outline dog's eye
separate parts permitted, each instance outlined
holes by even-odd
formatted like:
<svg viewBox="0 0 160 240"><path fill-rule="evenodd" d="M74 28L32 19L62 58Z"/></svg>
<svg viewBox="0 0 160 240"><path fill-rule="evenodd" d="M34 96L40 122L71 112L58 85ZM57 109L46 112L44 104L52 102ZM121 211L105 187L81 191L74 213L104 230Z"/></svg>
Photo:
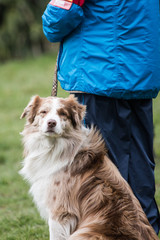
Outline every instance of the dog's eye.
<svg viewBox="0 0 160 240"><path fill-rule="evenodd" d="M61 117L64 117L62 118L67 119L69 116L68 111L62 108L61 108L57 110L57 114Z"/></svg>
<svg viewBox="0 0 160 240"><path fill-rule="evenodd" d="M61 112L61 116L66 116L68 115L64 112Z"/></svg>
<svg viewBox="0 0 160 240"><path fill-rule="evenodd" d="M46 110L42 110L41 112L40 110L40 114L46 114L48 112Z"/></svg>
<svg viewBox="0 0 160 240"><path fill-rule="evenodd" d="M67 117L67 112L65 112L65 111L61 109L59 112L59 115L65 117Z"/></svg>

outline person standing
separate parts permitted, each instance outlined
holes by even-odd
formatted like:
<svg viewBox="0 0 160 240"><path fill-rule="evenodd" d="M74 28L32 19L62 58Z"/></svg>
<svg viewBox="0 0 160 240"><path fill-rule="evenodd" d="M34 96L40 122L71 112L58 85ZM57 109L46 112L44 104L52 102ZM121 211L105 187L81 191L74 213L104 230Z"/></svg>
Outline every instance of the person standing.
<svg viewBox="0 0 160 240"><path fill-rule="evenodd" d="M153 130L152 99L156 97L160 89L160 60L158 24L159 24L159 0L143 0L139 1L113 0L108 1L104 0L51 0L48 5L42 17L43 23L43 31L49 41L54 42L60 42L60 49L57 64L57 77L63 89L75 94L79 101L87 106L87 114L85 120L85 124L89 127L92 123L99 128L103 136L107 146L111 160L115 163L122 175L129 183L135 195L140 202L152 226L158 235L160 227L160 220L158 208L154 198L155 192L155 185L154 172L155 164L153 154Z"/></svg>

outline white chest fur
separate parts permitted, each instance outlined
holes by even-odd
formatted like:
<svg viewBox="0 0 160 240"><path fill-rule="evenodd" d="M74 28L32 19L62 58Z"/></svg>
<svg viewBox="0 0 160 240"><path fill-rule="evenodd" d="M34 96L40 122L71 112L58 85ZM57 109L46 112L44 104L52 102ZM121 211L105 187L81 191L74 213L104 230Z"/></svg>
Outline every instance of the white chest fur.
<svg viewBox="0 0 160 240"><path fill-rule="evenodd" d="M23 163L23 167L20 172L21 175L31 184L30 193L33 197L33 199L39 210L42 217L48 220L48 215L47 202L48 192L50 188L54 174L67 165L70 159L66 158L61 158L62 153L64 149L64 143L59 142L56 144L49 145L49 144L44 145L44 141L43 143L43 147L39 144L40 147L34 147L34 151L33 148L33 144L32 147L32 151L28 153L27 157L24 159Z"/></svg>
<svg viewBox="0 0 160 240"><path fill-rule="evenodd" d="M47 200L48 192L49 186L50 188L51 179L47 178L43 178L38 180L33 184L32 185L30 189L30 194L31 194L36 205L40 213L41 217L47 220L48 220L49 216L47 205Z"/></svg>

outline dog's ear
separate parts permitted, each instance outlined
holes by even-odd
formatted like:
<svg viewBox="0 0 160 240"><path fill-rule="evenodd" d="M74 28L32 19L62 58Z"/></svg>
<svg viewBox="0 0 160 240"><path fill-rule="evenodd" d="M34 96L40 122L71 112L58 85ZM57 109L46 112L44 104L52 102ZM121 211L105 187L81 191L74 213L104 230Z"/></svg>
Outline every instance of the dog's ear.
<svg viewBox="0 0 160 240"><path fill-rule="evenodd" d="M41 98L38 96L33 96L27 106L24 110L20 118L21 119L25 117L26 117L29 122L31 123L33 122L36 115L36 113L41 101Z"/></svg>
<svg viewBox="0 0 160 240"><path fill-rule="evenodd" d="M80 126L82 121L85 116L86 112L86 106L79 103L78 102L76 98L75 98L73 94L71 94L68 98L67 102L69 103L69 110L71 118L72 124L74 128L77 128L77 126Z"/></svg>

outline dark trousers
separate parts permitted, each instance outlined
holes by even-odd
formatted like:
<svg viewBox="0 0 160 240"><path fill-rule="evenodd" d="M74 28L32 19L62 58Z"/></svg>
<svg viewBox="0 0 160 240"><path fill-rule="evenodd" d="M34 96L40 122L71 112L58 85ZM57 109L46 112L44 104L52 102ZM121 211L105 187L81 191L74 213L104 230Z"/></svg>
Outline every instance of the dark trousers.
<svg viewBox="0 0 160 240"><path fill-rule="evenodd" d="M153 128L152 105L152 99L138 100L126 100L116 99L100 96L89 94L81 94L79 93L74 95L77 97L79 102L87 106L87 112L84 125L89 126L92 124L96 125L100 130L106 143L106 145L109 151L109 156L118 168L121 174L127 181L131 187L135 195L140 202L143 209L147 216L150 223L158 234L160 227L160 219L158 209L154 198L155 192L155 187L154 170L155 164L153 156Z"/></svg>

